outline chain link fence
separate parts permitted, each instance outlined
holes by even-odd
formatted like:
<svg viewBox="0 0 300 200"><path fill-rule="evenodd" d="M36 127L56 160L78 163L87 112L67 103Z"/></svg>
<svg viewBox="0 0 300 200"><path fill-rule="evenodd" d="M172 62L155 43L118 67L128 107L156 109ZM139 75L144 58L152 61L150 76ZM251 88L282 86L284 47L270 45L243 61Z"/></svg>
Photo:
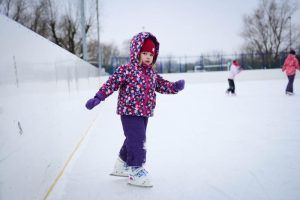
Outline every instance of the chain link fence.
<svg viewBox="0 0 300 200"><path fill-rule="evenodd" d="M218 71L226 71L229 67L232 60L237 59L239 60L242 67L247 70L258 69L266 69L281 68L289 52L280 52L277 56L273 53L268 54L248 53L234 54L228 55L220 54L210 55L190 56L174 57L176 56L163 57L159 57L155 66L156 70L160 73L170 73L193 72ZM113 57L111 60L111 68L109 68L107 72L111 75L114 71L119 65L125 64L129 62L129 57Z"/></svg>

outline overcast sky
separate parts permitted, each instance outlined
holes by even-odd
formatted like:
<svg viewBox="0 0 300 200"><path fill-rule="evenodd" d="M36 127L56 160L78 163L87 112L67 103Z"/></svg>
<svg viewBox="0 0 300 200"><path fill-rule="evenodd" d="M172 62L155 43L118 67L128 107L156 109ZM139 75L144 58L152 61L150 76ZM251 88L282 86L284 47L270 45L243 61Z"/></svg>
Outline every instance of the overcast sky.
<svg viewBox="0 0 300 200"><path fill-rule="evenodd" d="M203 0L150 0L146 1L130 0L123 1L117 0L102 0L102 28L101 39L106 42L113 41L118 45L135 34L144 30L153 33L158 39L160 43L160 55L197 55L218 50L227 53L231 53L237 51L242 43L242 39L239 35L242 27L242 18L244 13L251 12L258 4L258 0L229 0L223 1L209 0L211 1Z"/></svg>
<svg viewBox="0 0 300 200"><path fill-rule="evenodd" d="M234 53L238 51L243 43L242 39L239 35L242 29L243 16L252 12L259 5L259 0L227 0L225 1L219 0L150 0L146 1L132 0L100 0L101 8L101 42L113 42L120 47L123 41L130 39L134 35L144 30L153 33L158 39L160 43L160 56L172 55L185 56L199 55L202 53L211 53L215 51L221 51L227 54ZM297 16L300 17L298 10ZM296 16L291 18L295 20Z"/></svg>

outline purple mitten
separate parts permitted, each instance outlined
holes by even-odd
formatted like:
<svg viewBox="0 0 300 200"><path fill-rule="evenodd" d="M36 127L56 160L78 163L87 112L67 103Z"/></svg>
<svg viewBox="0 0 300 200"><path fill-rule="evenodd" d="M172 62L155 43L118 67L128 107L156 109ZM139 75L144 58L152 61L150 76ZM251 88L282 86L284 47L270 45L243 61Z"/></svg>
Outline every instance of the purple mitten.
<svg viewBox="0 0 300 200"><path fill-rule="evenodd" d="M175 84L175 88L178 92L179 91L183 90L185 85L185 81L183 80L178 80L180 81L176 81Z"/></svg>
<svg viewBox="0 0 300 200"><path fill-rule="evenodd" d="M94 98L88 100L86 104L86 108L90 110L94 108L96 106L102 101L106 98L100 93L97 93Z"/></svg>
<svg viewBox="0 0 300 200"><path fill-rule="evenodd" d="M101 102L100 99L99 99L95 97L96 98L89 99L86 104L86 108L90 110L92 109Z"/></svg>

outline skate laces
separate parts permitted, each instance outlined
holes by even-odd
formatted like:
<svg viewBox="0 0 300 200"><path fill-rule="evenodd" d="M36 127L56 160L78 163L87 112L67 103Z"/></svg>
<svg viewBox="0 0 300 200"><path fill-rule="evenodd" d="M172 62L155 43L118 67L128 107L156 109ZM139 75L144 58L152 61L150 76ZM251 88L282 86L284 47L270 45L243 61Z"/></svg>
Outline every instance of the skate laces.
<svg viewBox="0 0 300 200"><path fill-rule="evenodd" d="M129 167L125 161L124 161L120 158L119 157L119 162L122 166L124 170L128 170Z"/></svg>
<svg viewBox="0 0 300 200"><path fill-rule="evenodd" d="M125 163L123 165L124 170L127 171L129 170L129 166Z"/></svg>
<svg viewBox="0 0 300 200"><path fill-rule="evenodd" d="M140 177L145 176L147 176L148 172L142 167L135 169L136 172L134 176Z"/></svg>

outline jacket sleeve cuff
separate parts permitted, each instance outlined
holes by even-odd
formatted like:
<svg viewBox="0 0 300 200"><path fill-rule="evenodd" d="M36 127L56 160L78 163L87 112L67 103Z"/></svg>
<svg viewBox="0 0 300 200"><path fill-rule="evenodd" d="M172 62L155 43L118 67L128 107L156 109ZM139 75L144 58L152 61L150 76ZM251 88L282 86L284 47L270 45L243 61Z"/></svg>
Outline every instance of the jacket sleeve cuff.
<svg viewBox="0 0 300 200"><path fill-rule="evenodd" d="M177 83L173 83L173 88L174 92L177 92L175 93L179 92L178 88L176 84Z"/></svg>
<svg viewBox="0 0 300 200"><path fill-rule="evenodd" d="M104 101L106 97L105 94L104 94L100 91L98 92L97 92L94 98L98 98L100 101Z"/></svg>

